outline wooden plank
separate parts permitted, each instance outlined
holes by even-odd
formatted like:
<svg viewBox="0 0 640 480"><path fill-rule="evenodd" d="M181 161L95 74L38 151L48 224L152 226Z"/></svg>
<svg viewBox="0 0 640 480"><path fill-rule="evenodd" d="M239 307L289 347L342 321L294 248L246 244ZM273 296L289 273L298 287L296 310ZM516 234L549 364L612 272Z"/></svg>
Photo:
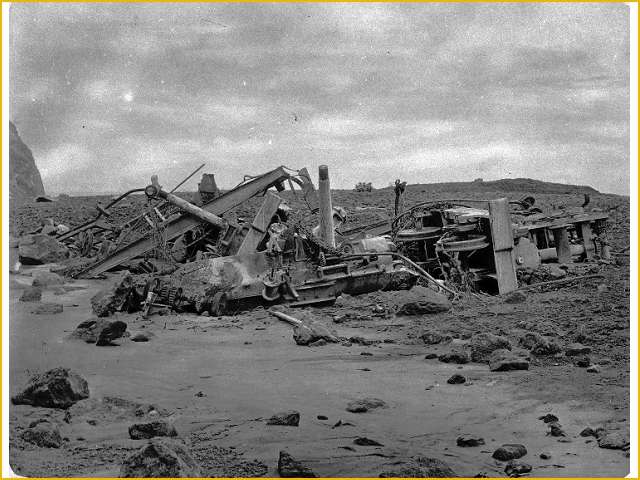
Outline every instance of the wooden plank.
<svg viewBox="0 0 640 480"><path fill-rule="evenodd" d="M560 227L552 229L555 247L557 252L558 262L562 264L572 262L571 250L571 246L569 242L568 232L566 227Z"/></svg>
<svg viewBox="0 0 640 480"><path fill-rule="evenodd" d="M596 250L591 228L590 222L586 221L579 224L580 231L582 236L586 259L593 259L595 255Z"/></svg>
<svg viewBox="0 0 640 480"><path fill-rule="evenodd" d="M516 290L518 286L513 251L514 246L513 239L513 229L509 209L509 204L506 198L494 200L489 202L490 223L499 293L504 294Z"/></svg>
<svg viewBox="0 0 640 480"><path fill-rule="evenodd" d="M267 192L263 204L257 213L250 228L237 251L236 255L242 255L248 253L254 253L260 243L264 238L267 233L267 229L273 216L276 214L278 208L282 202L282 198L271 192Z"/></svg>

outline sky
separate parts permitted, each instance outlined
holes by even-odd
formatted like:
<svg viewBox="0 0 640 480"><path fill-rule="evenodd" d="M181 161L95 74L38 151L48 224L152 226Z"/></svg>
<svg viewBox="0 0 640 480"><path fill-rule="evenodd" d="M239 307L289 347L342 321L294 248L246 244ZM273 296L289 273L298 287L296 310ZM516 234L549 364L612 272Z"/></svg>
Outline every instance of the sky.
<svg viewBox="0 0 640 480"><path fill-rule="evenodd" d="M333 188L351 188L361 180L383 188L398 178L414 183L527 177L556 182L589 185L603 192L629 194L629 8L622 4L417 4L413 3L135 4L35 4L12 4L10 14L10 116L25 143L32 149L48 194L118 192L147 185L152 174L158 174L161 184L172 187L203 162L223 189L237 185L245 174L259 174L281 165L308 169L316 181L318 165L328 164ZM185 188L196 190L196 178Z"/></svg>

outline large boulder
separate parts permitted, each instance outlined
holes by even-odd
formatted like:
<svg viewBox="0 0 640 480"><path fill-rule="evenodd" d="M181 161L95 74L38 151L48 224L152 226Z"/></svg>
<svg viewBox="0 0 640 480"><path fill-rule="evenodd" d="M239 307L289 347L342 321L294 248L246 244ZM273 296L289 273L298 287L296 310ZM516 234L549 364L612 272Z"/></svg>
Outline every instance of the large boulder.
<svg viewBox="0 0 640 480"><path fill-rule="evenodd" d="M110 345L112 341L123 336L127 328L127 324L119 320L108 320L104 318L100 318L96 317L82 322L76 327L75 331L70 334L70 338L83 340L87 343L99 343L99 346Z"/></svg>
<svg viewBox="0 0 640 480"><path fill-rule="evenodd" d="M178 434L174 426L166 421L161 420L145 423L140 423L131 425L128 430L130 438L135 440L146 439L157 437L176 437Z"/></svg>
<svg viewBox="0 0 640 480"><path fill-rule="evenodd" d="M53 263L62 261L69 257L69 250L66 246L49 235L43 234L34 234L20 238L18 250L20 261L26 265L36 265L48 263Z"/></svg>
<svg viewBox="0 0 640 480"><path fill-rule="evenodd" d="M397 293L396 303L400 306L395 314L408 316L417 315L432 314L446 312L450 310L452 306L451 302L445 296L425 287L417 286L410 290L394 292Z"/></svg>
<svg viewBox="0 0 640 480"><path fill-rule="evenodd" d="M78 401L89 397L89 390L87 381L78 374L67 368L57 367L42 374L32 376L25 388L11 399L13 404L25 404L42 407L66 409Z"/></svg>
<svg viewBox="0 0 640 480"><path fill-rule="evenodd" d="M517 353L515 353L505 349L501 349L493 352L489 358L489 367L491 371L501 371L524 370L528 370L530 362L527 357Z"/></svg>
<svg viewBox="0 0 640 480"><path fill-rule="evenodd" d="M45 448L61 448L62 440L58 427L54 424L47 421L38 421L40 422L35 422L20 434L20 437L26 442Z"/></svg>
<svg viewBox="0 0 640 480"><path fill-rule="evenodd" d="M500 461L509 461L515 459L519 459L527 454L527 450L525 446L521 444L504 444L494 451L492 455L493 458Z"/></svg>
<svg viewBox="0 0 640 480"><path fill-rule="evenodd" d="M124 272L118 276L112 284L96 293L91 299L91 303L93 311L98 317L106 317L123 308L134 287L134 283L132 275L128 272Z"/></svg>
<svg viewBox="0 0 640 480"><path fill-rule="evenodd" d="M449 478L458 476L447 463L437 458L421 457L414 457L408 462L392 469L384 471L378 476L381 478Z"/></svg>
<svg viewBox="0 0 640 480"><path fill-rule="evenodd" d="M120 471L120 477L131 478L131 477L144 478L171 477L175 478L194 477L201 477L199 466L189 453L185 445L180 442L163 439L152 439L144 446L125 459Z"/></svg>
<svg viewBox="0 0 640 480"><path fill-rule="evenodd" d="M63 278L59 275L55 273L48 271L37 271L32 274L32 287L46 287L50 286L63 285L65 282Z"/></svg>
<svg viewBox="0 0 640 480"><path fill-rule="evenodd" d="M511 345L508 339L504 337L492 334L493 333L481 333L473 336L470 340L469 344L471 361L476 362L486 362L494 351L501 349L511 350Z"/></svg>
<svg viewBox="0 0 640 480"><path fill-rule="evenodd" d="M293 457L287 452L283 450L279 452L278 471L280 477L287 478L315 478L316 476L314 472L308 467L304 465Z"/></svg>

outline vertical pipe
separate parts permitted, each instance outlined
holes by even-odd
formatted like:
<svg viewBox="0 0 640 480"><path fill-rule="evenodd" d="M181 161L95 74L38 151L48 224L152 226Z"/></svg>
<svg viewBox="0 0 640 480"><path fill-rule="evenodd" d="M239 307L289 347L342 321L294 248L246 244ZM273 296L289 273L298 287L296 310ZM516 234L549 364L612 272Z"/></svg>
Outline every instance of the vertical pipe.
<svg viewBox="0 0 640 480"><path fill-rule="evenodd" d="M319 165L319 202L320 224L320 238L332 247L335 247L335 236L333 222L333 211L328 170L327 165Z"/></svg>
<svg viewBox="0 0 640 480"><path fill-rule="evenodd" d="M555 246L557 253L558 263L564 264L572 262L571 253L571 247L569 241L568 233L566 227L560 227L558 228L552 228L552 230Z"/></svg>

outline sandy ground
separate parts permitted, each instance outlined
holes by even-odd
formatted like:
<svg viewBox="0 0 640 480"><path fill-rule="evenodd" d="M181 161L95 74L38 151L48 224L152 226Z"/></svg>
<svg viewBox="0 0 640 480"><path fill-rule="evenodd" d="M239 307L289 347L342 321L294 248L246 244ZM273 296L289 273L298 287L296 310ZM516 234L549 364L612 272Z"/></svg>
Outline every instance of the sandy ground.
<svg viewBox="0 0 640 480"><path fill-rule="evenodd" d="M369 346L333 344L320 347L301 347L293 343L291 328L260 309L233 317L208 318L189 314L151 317L146 321L135 315L120 315L131 332L146 331L155 334L147 344L122 339L119 346L101 347L65 338L81 322L92 316L89 298L109 280L79 280L69 284L84 288L57 295L47 289L41 301L64 304L64 313L53 315L33 315L33 303L19 302L20 284L30 285L29 269L13 277L10 310L10 393L15 393L31 375L60 365L71 368L87 378L93 399L109 396L153 404L165 410L201 465L204 476L277 476L278 451L285 449L321 476L378 476L380 472L416 454L445 460L459 476L504 476L504 464L491 459L491 453L503 443L523 443L530 452L522 459L533 466L530 476L625 476L630 464L625 451L600 449L595 439L578 436L582 428L602 426L628 431L628 306L618 300L628 295L628 268L608 267L609 292L598 297L595 284L548 293L529 293L525 304L507 305L496 298L454 307L452 312L424 317L372 317L367 321L351 321L332 325L342 337L355 335L388 342ZM72 415L69 423L60 421L62 435L67 439L61 449L42 449L17 440L17 433L31 421L46 416L61 420L61 411L14 405L9 412L11 428L10 462L16 473L29 476L117 476L123 457L143 443L128 439L127 428L137 419L115 416L96 410ZM485 364L454 365L424 359L426 353L444 351L449 345L423 345L415 334L426 327L456 331L460 341L473 332L484 331L513 335L519 329L550 330L567 342L579 331L594 348L593 361L601 365L601 372L594 375L562 358L534 360L529 371L491 372ZM389 406L359 415L344 410L349 401L362 397L382 398ZM292 409L301 412L300 427L268 426L265 421L274 413ZM546 434L548 428L537 417L550 412L557 415L568 436L561 441ZM456 447L456 438L463 433L480 435L487 444L473 449ZM382 300L374 294L354 299L354 308L361 312ZM354 438L363 436L379 441L383 447L354 446ZM467 376L466 385L450 385L445 382L455 372ZM340 306L315 311L329 324ZM539 458L541 451L552 454L549 460ZM339 420L353 424L331 428Z"/></svg>

